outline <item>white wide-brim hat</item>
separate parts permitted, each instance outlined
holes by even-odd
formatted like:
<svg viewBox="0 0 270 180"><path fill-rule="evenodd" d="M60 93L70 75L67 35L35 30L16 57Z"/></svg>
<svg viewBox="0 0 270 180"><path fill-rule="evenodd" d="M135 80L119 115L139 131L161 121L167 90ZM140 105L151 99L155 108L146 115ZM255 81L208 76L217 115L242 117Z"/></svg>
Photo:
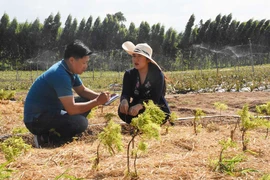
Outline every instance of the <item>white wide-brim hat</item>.
<svg viewBox="0 0 270 180"><path fill-rule="evenodd" d="M160 66L156 63L156 61L152 59L152 52L153 52L151 47L146 43L140 43L135 46L132 42L128 41L127 41L122 44L122 47L128 54L133 55L135 52L135 54L139 54L145 56L147 58L161 70Z"/></svg>

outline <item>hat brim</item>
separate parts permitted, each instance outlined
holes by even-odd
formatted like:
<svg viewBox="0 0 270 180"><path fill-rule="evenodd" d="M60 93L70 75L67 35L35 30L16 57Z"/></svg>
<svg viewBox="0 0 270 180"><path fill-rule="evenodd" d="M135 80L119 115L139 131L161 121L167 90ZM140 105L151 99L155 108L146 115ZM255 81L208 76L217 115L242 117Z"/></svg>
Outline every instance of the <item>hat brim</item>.
<svg viewBox="0 0 270 180"><path fill-rule="evenodd" d="M130 55L137 54L139 54L147 58L161 70L160 66L156 63L156 61L151 58L152 57L146 55L146 54L138 52L134 52L136 46L131 42L129 41L127 41L122 44L122 48Z"/></svg>

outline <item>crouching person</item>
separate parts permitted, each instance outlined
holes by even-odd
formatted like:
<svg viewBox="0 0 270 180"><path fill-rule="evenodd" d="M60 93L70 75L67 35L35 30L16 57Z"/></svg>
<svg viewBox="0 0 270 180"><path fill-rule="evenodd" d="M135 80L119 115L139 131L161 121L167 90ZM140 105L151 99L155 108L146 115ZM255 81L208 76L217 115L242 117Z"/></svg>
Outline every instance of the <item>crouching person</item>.
<svg viewBox="0 0 270 180"><path fill-rule="evenodd" d="M88 126L88 119L86 118L91 109L99 105L106 103L109 99L110 93L98 93L85 87L82 82L79 76L81 74L87 69L92 51L84 44L80 40L76 40L66 46L63 59L53 65L46 71L38 77L32 85L27 95L24 106L24 121L25 125L34 136L34 140L36 147L40 147L42 143L51 142L64 142L72 139L72 137L85 131ZM72 89L74 90L79 97L74 97Z"/></svg>

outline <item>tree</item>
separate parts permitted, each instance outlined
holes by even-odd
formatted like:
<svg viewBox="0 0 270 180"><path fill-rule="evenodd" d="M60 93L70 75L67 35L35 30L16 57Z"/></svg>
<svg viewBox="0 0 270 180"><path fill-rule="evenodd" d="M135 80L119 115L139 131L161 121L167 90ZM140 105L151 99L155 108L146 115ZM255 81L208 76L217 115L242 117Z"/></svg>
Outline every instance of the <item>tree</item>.
<svg viewBox="0 0 270 180"><path fill-rule="evenodd" d="M86 23L84 18L83 18L80 23L79 27L78 28L78 32L77 30L75 37L76 35L76 39L79 39L83 41L84 37L84 32L86 27Z"/></svg>
<svg viewBox="0 0 270 180"><path fill-rule="evenodd" d="M2 62L3 67L4 65L7 61L8 54L8 50L6 45L8 44L8 36L6 36L6 33L10 22L9 21L9 17L5 12L1 19L0 24L0 43L1 41L0 46L0 59Z"/></svg>
<svg viewBox="0 0 270 180"><path fill-rule="evenodd" d="M153 25L151 28L150 39L150 43L152 48L156 55L157 54L162 54L162 46L161 46L163 42L164 38L164 26L161 26L159 22L158 24Z"/></svg>
<svg viewBox="0 0 270 180"><path fill-rule="evenodd" d="M115 45L116 47L115 41L116 37L119 32L119 28L120 26L118 20L114 15L108 14L107 15L104 19L102 23L102 25L101 30L103 39L102 44L102 48L103 50L107 50L114 49Z"/></svg>
<svg viewBox="0 0 270 180"><path fill-rule="evenodd" d="M17 37L18 29L19 25L16 18L14 18L11 23L6 32L6 36L8 37L7 46L6 46L9 51L8 52L8 58L11 64L13 65L17 65L17 61L19 58L19 50Z"/></svg>
<svg viewBox="0 0 270 180"><path fill-rule="evenodd" d="M101 35L101 24L100 17L99 17L95 20L94 24L93 29L91 36L92 44L93 49L97 49L96 50L98 49L101 50L101 45L104 40Z"/></svg>
<svg viewBox="0 0 270 180"><path fill-rule="evenodd" d="M129 26L126 38L126 40L130 41L136 44L137 44L138 40L137 42L138 34L138 29L136 28L134 23L132 21Z"/></svg>
<svg viewBox="0 0 270 180"><path fill-rule="evenodd" d="M49 15L49 17L45 19L44 24L41 35L42 39L41 41L42 43L42 48L47 49L51 46L52 32L52 27L54 23L53 22L53 15L51 15L53 14Z"/></svg>
<svg viewBox="0 0 270 180"><path fill-rule="evenodd" d="M180 42L178 47L181 47L179 48L185 49L189 47L190 45L190 39L192 32L192 28L194 24L195 19L195 15L193 13L190 17L185 29L183 36Z"/></svg>
<svg viewBox="0 0 270 180"><path fill-rule="evenodd" d="M150 38L150 27L148 23L143 21L144 22L141 22L138 33L138 43L146 43L148 42L149 44Z"/></svg>
<svg viewBox="0 0 270 180"><path fill-rule="evenodd" d="M178 39L177 32L172 28L170 28L166 31L164 39L162 46L163 52L163 54L166 56L173 57L176 53L178 43Z"/></svg>
<svg viewBox="0 0 270 180"><path fill-rule="evenodd" d="M90 16L87 21L83 32L83 40L87 46L91 49L92 47L91 35L92 33L92 23L93 19L92 16Z"/></svg>
<svg viewBox="0 0 270 180"><path fill-rule="evenodd" d="M60 51L60 56L63 57L64 49L65 45L69 43L73 40L74 37L71 36L71 33L75 33L70 31L72 31L72 17L73 16L69 15L66 20L65 23L65 25L62 33L60 37L59 47Z"/></svg>

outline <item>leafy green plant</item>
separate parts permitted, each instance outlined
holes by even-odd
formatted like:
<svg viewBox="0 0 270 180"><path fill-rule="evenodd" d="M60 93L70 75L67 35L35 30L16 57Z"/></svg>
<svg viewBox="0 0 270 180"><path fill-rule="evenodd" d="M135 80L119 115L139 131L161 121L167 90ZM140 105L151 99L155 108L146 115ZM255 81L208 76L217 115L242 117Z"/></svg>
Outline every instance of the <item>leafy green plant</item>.
<svg viewBox="0 0 270 180"><path fill-rule="evenodd" d="M15 96L15 91L4 91L2 88L0 91L0 100L9 100L14 98Z"/></svg>
<svg viewBox="0 0 270 180"><path fill-rule="evenodd" d="M177 114L174 112L172 112L169 119L168 118L169 123L173 126L174 125L176 120L177 120ZM168 134L169 132L169 130L171 126L166 125L168 126L165 127L166 131L165 134Z"/></svg>
<svg viewBox="0 0 270 180"><path fill-rule="evenodd" d="M233 176L237 173L246 174L244 173L251 172L255 172L256 170L248 168L244 169L236 169L236 165L243 161L245 158L246 157L242 154L239 154L235 156L231 157L225 157L224 152L229 149L227 148L232 148L236 147L236 143L234 142L229 138L226 140L220 140L219 143L221 146L221 150L219 154L219 158L218 161L214 161L213 164L213 170L215 171L219 171L219 172L228 174L232 176Z"/></svg>
<svg viewBox="0 0 270 180"><path fill-rule="evenodd" d="M13 170L6 168L6 167L8 164L8 162L6 162L1 164L0 165L0 179L6 179L10 178L13 171Z"/></svg>
<svg viewBox="0 0 270 180"><path fill-rule="evenodd" d="M202 116L206 115L205 114L202 110L203 109L196 109L196 111L194 111L194 115L193 124L194 132L197 136L198 130L198 128L202 126L199 126L200 121Z"/></svg>
<svg viewBox="0 0 270 180"><path fill-rule="evenodd" d="M131 139L128 144L127 151L127 173L126 175L134 177L138 177L136 165L136 162L138 155L139 152L146 152L147 148L147 144L146 141L151 139L153 138L159 140L160 138L160 133L161 125L163 122L166 116L164 112L156 105L154 104L152 100L151 100L146 103L144 102L145 111L141 114L138 115L138 117L132 119L131 126L133 126L133 133ZM131 153L134 155L134 173L131 173L130 168L130 147L135 138L139 136L140 138L141 136L140 142L139 140L137 148L135 147Z"/></svg>
<svg viewBox="0 0 270 180"><path fill-rule="evenodd" d="M248 130L256 129L256 128L260 127L264 127L269 125L269 121L268 121L264 119L258 118L258 117L256 118L250 114L249 110L248 105L244 105L243 109L238 112L240 116L241 122L240 129L242 132L242 139L243 151L245 151L247 150L248 142L249 141L247 137L246 136Z"/></svg>
<svg viewBox="0 0 270 180"><path fill-rule="evenodd" d="M111 155L115 155L115 149L119 152L123 150L122 138L121 131L121 125L114 123L111 119L105 128L104 127L102 132L98 134L98 137L99 143L97 147L97 155L95 159L94 160L93 168L98 169L99 164L100 160L100 152L99 154L100 146L102 145L108 150Z"/></svg>
<svg viewBox="0 0 270 180"><path fill-rule="evenodd" d="M104 117L107 123L108 122L112 119L112 118L116 116L115 114L111 113L107 113Z"/></svg>
<svg viewBox="0 0 270 180"><path fill-rule="evenodd" d="M221 115L221 111L226 110L227 110L228 106L226 104L219 102L215 102L214 105L215 108L220 111L220 115Z"/></svg>
<svg viewBox="0 0 270 180"><path fill-rule="evenodd" d="M270 102L266 102L268 103L262 105L256 106L256 109L257 113L266 115L270 115ZM268 136L270 125L270 123L265 123L265 126L267 129L266 137L265 138L269 137Z"/></svg>
<svg viewBox="0 0 270 180"><path fill-rule="evenodd" d="M29 132L29 130L27 128L23 127L15 127L17 128L13 128L12 133L12 134L16 135L17 134L21 134Z"/></svg>
<svg viewBox="0 0 270 180"><path fill-rule="evenodd" d="M93 107L95 108L92 108L90 113L88 114L87 119L89 119L93 117L95 117L96 112L98 107Z"/></svg>
<svg viewBox="0 0 270 180"><path fill-rule="evenodd" d="M5 157L7 161L11 161L15 159L17 157L23 153L28 151L31 147L31 145L26 144L22 138L20 137L15 137L17 136L13 137L12 137L5 140L0 144L0 147L5 156Z"/></svg>
<svg viewBox="0 0 270 180"><path fill-rule="evenodd" d="M220 140L219 143L221 146L221 150L219 154L219 158L217 162L215 163L214 164L214 170L217 171L221 172L225 172L229 174L231 174L234 168L235 164L239 162L240 159L235 157L230 160L224 158L224 151L225 151L230 147L235 147L236 145L235 141L234 143L229 137L227 140Z"/></svg>

